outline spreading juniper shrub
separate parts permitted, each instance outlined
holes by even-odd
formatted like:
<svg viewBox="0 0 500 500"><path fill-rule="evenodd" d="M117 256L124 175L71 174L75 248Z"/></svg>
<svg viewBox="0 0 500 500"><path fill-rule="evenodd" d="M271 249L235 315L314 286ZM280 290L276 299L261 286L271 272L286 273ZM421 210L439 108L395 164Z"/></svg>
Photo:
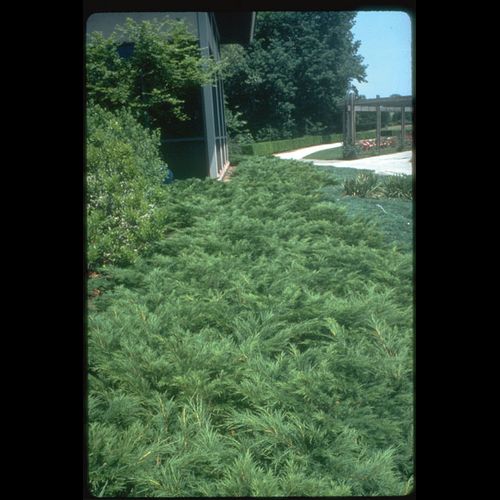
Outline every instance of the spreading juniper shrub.
<svg viewBox="0 0 500 500"><path fill-rule="evenodd" d="M169 192L169 201L188 222L170 221L178 228L156 244L156 253L127 269L109 268L109 281L116 280L110 300L103 304L108 291L94 300L104 306L88 311L89 400L89 480L92 493L105 496L325 496L401 495L412 489L412 309L411 256L386 245L375 227L352 218L336 203L323 201L321 191L332 177L306 168L299 162L255 158L239 164L230 182L178 181Z"/></svg>

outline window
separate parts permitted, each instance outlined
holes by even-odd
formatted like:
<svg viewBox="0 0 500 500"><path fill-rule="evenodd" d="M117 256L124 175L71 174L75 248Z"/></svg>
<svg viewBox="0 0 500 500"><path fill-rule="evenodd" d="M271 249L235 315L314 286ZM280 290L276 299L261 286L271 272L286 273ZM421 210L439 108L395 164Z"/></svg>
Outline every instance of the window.
<svg viewBox="0 0 500 500"><path fill-rule="evenodd" d="M225 123L224 104L224 96L221 75L217 75L216 78L211 87L211 92L212 98L215 141L215 157L217 174L220 174L228 162L227 145L227 135ZM210 56L218 60L218 53L214 55L214 52L210 46L209 51ZM211 17L209 17L212 27L216 26ZM213 30L214 36L216 36L216 34Z"/></svg>
<svg viewBox="0 0 500 500"><path fill-rule="evenodd" d="M117 49L119 56L124 59L128 59L132 56L134 49L134 43L132 42L125 42L120 45Z"/></svg>

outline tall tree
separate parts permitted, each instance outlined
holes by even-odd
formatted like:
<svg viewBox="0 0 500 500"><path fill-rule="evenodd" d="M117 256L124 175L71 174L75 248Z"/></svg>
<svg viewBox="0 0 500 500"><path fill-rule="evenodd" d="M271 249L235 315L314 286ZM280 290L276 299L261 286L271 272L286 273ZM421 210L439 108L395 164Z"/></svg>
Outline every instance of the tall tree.
<svg viewBox="0 0 500 500"><path fill-rule="evenodd" d="M238 109L248 123L249 129L257 139L283 138L341 128L339 104L353 80L365 81L365 67L362 63L362 57L357 53L360 42L354 40L351 30L354 24L355 12L328 12L258 12L254 40L247 48L227 46L222 49L228 61L225 79L225 88L228 99L228 105L231 110Z"/></svg>

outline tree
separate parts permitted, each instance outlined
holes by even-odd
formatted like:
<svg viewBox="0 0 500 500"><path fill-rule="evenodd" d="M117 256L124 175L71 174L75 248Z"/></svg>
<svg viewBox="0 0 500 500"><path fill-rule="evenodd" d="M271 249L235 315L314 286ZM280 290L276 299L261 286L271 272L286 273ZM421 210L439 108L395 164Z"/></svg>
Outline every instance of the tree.
<svg viewBox="0 0 500 500"><path fill-rule="evenodd" d="M223 47L223 54L228 62L225 74L225 89L230 110L238 106L252 133L257 139L272 139L303 135L307 133L341 129L341 111L337 106L342 102L350 82L355 79L364 82L365 70L361 56L357 53L359 42L354 41L351 31L356 13L352 12L258 12L254 40L247 48L231 46Z"/></svg>
<svg viewBox="0 0 500 500"><path fill-rule="evenodd" d="M87 46L87 93L89 101L100 105L104 108L113 111L127 107L143 124L153 128L159 128L164 132L181 133L187 122L194 120L201 111L196 104L200 85L211 82L214 74L221 67L212 60L201 57L196 37L191 34L183 21L169 19L137 22L129 18L125 25L117 28L109 38L105 38L99 33L91 33ZM131 48L131 54L127 57L120 56L119 49L125 41Z"/></svg>

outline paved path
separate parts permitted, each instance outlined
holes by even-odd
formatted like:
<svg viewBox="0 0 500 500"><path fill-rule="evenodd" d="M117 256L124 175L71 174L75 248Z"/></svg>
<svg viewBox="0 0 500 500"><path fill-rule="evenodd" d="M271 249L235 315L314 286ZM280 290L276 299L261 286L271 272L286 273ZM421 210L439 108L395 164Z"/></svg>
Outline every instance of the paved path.
<svg viewBox="0 0 500 500"><path fill-rule="evenodd" d="M371 170L378 174L385 175L405 174L408 175L412 174L412 151L404 151L397 153L370 157L354 160L303 160L314 164L320 166L345 167L350 168Z"/></svg>
<svg viewBox="0 0 500 500"><path fill-rule="evenodd" d="M408 175L412 174L412 165L411 161L412 155L412 151L405 151L392 154L382 155L353 160L303 160L304 157L316 152L328 149L341 147L343 142L339 142L309 147L281 153L274 154L274 156L284 159L291 159L300 160L320 166L342 167L371 170L382 175L407 174Z"/></svg>

